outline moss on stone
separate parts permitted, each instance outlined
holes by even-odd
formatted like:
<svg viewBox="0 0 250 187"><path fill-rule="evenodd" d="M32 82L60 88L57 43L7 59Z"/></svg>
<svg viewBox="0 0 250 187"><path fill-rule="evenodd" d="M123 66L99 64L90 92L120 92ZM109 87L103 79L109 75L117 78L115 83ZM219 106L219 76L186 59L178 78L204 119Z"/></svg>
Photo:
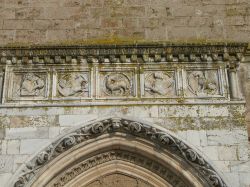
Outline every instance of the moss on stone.
<svg viewBox="0 0 250 187"><path fill-rule="evenodd" d="M36 44L29 42L15 42L9 43L3 46L4 47L27 47L52 46L50 47L57 46L67 46L88 45L126 45L155 44L163 44L167 45L169 44L182 45L180 44L195 45L225 45L236 42L238 41L228 40L208 39L202 38L198 39L194 38L195 39L175 40L168 41L156 40L149 40L141 38L133 37L125 37L111 36L107 36L105 37L96 38L90 39L92 38L88 39L66 40L57 40L45 42L41 44Z"/></svg>

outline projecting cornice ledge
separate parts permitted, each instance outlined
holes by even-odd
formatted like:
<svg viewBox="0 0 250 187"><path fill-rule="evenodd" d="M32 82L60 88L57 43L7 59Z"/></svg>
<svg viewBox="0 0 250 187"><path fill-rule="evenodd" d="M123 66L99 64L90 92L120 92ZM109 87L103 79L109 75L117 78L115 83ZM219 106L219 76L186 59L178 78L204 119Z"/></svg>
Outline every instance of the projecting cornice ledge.
<svg viewBox="0 0 250 187"><path fill-rule="evenodd" d="M171 43L145 43L143 44L119 45L82 45L60 46L38 46L0 47L0 54L1 64L42 64L66 64L89 63L130 63L165 62L210 62L227 61L236 62L242 61L244 55L247 50L247 43L207 43L201 44L185 43L181 44Z"/></svg>

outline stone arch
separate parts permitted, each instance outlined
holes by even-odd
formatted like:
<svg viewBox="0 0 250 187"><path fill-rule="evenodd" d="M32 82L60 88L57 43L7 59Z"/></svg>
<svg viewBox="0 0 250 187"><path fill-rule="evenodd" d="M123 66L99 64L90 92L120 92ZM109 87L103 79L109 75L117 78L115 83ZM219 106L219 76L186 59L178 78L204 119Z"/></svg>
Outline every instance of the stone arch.
<svg viewBox="0 0 250 187"><path fill-rule="evenodd" d="M164 129L135 120L120 118L108 118L79 127L65 134L35 155L32 159L21 167L15 175L9 186L22 187L28 187L51 186L55 187L64 186L76 187L81 186L86 187L99 178L115 175L125 179L133 179L149 186L161 187L182 187L186 186L195 187L224 187L228 186L220 175L202 155L186 143Z"/></svg>

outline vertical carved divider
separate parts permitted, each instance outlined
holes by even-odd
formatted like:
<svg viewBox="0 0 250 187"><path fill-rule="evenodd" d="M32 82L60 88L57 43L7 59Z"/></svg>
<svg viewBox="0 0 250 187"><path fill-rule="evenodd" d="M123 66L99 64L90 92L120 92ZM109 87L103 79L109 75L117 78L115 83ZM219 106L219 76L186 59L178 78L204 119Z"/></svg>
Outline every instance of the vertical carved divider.
<svg viewBox="0 0 250 187"><path fill-rule="evenodd" d="M239 85L239 84L238 80L239 81L237 73L237 66L234 64L230 64L228 67L228 77L229 85L230 99L233 100L242 100L242 97Z"/></svg>
<svg viewBox="0 0 250 187"><path fill-rule="evenodd" d="M5 74L3 69L0 69L0 104L2 104L3 89L4 81L4 76Z"/></svg>

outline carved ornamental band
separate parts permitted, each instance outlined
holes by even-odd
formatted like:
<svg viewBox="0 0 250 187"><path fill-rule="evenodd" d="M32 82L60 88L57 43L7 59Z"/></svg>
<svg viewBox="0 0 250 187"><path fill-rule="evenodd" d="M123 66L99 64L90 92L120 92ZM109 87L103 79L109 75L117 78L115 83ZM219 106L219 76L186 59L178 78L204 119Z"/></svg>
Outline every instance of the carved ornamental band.
<svg viewBox="0 0 250 187"><path fill-rule="evenodd" d="M242 99L239 89L237 70L240 63L246 50L246 44L228 43L230 44L208 44L204 45L186 44L159 44L137 45L73 46L57 46L53 47L39 46L27 48L23 47L17 48L0 48L0 57L1 61L0 66L1 73L0 86L2 105L25 105L34 103L40 105L50 105L54 102L64 104L65 100L69 100L66 104L89 104L100 104L107 100L114 103L132 104L136 102L138 104L143 103L147 104L159 102L160 103L188 103L196 99L200 101L211 102L211 98L216 102L240 101Z"/></svg>
<svg viewBox="0 0 250 187"><path fill-rule="evenodd" d="M215 187L228 187L220 176L208 162L196 151L185 143L169 133L140 122L118 118L110 118L108 119L102 120L79 128L67 134L63 137L57 140L39 153L22 167L13 183L14 187L26 187L31 186L33 181L39 176L39 171L48 164L65 152L76 147L82 143L87 142L93 138L96 142L98 137L107 135L114 136L116 133L125 134L125 136L130 135L130 141L136 141L137 138L141 138L149 141L158 146L160 152L166 149L175 158L179 160L180 164L185 163L189 165L201 179L203 181L205 181L206 186ZM119 150L113 149L112 150L100 153L87 159L86 158L81 162L68 169L55 178L52 186L56 187L63 186L87 170L98 165L115 160L121 160L130 162L149 170L160 176L174 186L179 186L184 187L188 186L182 178L163 165L157 162L159 160L154 160L143 155L127 151L123 151L121 146ZM132 152L135 149L131 149Z"/></svg>

